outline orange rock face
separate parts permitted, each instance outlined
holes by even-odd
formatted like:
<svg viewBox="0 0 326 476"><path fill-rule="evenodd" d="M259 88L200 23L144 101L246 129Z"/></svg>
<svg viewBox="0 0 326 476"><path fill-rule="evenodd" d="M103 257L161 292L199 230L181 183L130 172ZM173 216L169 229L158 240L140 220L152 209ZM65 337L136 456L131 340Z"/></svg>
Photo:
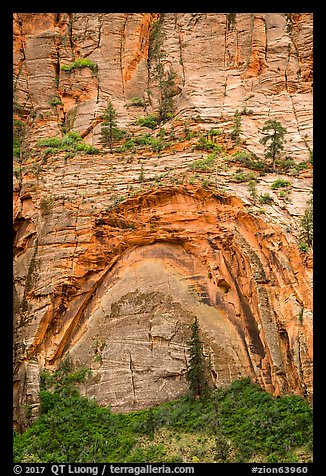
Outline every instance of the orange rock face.
<svg viewBox="0 0 326 476"><path fill-rule="evenodd" d="M312 137L312 108L311 77L312 19L310 14L169 14L101 14L15 14L14 45L15 97L18 113L26 126L26 155L14 180L15 363L14 396L16 428L24 428L23 405L31 404L33 417L37 415L40 371L55 369L68 354L74 365L92 368L92 376L81 391L117 411L130 411L173 399L187 392L188 342L191 322L197 316L202 332L205 356L211 361L211 382L220 387L246 375L274 395L293 393L312 398L312 254L299 251L300 220L310 196L312 176L310 163L293 175L253 172L259 195L271 194L273 201L263 206L249 194L248 183L233 179L240 167L227 158L237 149L229 138L235 110L252 109L251 114L242 113L242 136L246 149L263 156L258 131L267 118L277 118L288 128L286 151L297 163L308 160ZM61 136L67 130L77 130L88 143L99 146L103 110L109 99L117 110L119 126L134 134L157 132L135 126L136 117L157 112L160 92L156 72L159 51L164 68L176 71L176 86L173 92L174 118L163 125L167 145L159 153L142 146L134 152L105 151L96 155L52 153L45 157L34 145L41 137ZM197 135L214 128L220 131L217 141L223 151L217 154L212 168L198 166L206 153L196 148ZM70 64L78 57L90 59L97 67L96 73L87 67L65 72L60 66ZM282 195L270 187L279 176L291 181L290 189ZM132 106L129 102L134 97L144 100L145 106ZM185 134L186 125L193 134L191 138ZM52 106L54 95L62 101Z"/></svg>

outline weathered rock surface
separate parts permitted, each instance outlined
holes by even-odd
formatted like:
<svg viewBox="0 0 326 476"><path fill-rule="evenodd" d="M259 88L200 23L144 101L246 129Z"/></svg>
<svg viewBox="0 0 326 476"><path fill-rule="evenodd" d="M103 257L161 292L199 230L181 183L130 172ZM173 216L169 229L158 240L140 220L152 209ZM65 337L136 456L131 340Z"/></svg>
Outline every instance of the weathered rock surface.
<svg viewBox="0 0 326 476"><path fill-rule="evenodd" d="M243 116L243 137L250 142L251 151L263 150L257 139L257 131L268 117L279 118L288 130L288 139L292 157L304 158L312 144L312 14L237 14L231 23L228 14L192 14L172 13L162 15L161 28L156 35L160 35L162 63L176 72L179 92L175 98L177 117L199 115L204 119L231 120L236 109L242 110L246 107L252 114ZM129 124L141 113L137 107L125 108L127 101L133 97L150 97L149 113L152 104L157 105L157 97L150 92L158 86L155 76L155 51L148 66L149 33L151 24L157 18L158 14L16 14L14 20L14 73L15 99L24 109L30 124L30 140L59 133L59 126L70 117L71 127L85 136L88 142L95 144L99 143L101 114L109 98L118 112L121 127ZM88 68L74 70L70 73L60 70L61 66L70 64L77 57L86 58L95 63L98 68L96 75ZM58 93L64 105L50 106L49 102Z"/></svg>
<svg viewBox="0 0 326 476"><path fill-rule="evenodd" d="M312 256L298 251L299 220L311 195L311 166L295 176L281 175L292 184L287 198L271 190L271 185L280 175L254 173L259 194L271 193L275 201L262 207L252 200L246 184L231 180L237 167L221 155L216 159L214 170L193 172L192 164L203 156L183 134L185 120L191 131L221 130L219 140L228 154L235 150L228 140L236 109L242 112L242 136L245 148L261 156L263 151L258 131L267 118L277 118L288 129L286 151L296 162L307 161L312 145L312 14L164 14L159 29L161 58L165 68L176 71L175 117L163 127L177 138L159 154L140 147L136 153L109 153L68 157L59 152L44 159L32 150L39 138L62 135L62 126L78 131L89 144L99 145L103 109L110 99L118 113L119 125L137 134L136 117L158 110L158 85L155 73L157 54L151 47L156 41L150 33L158 14L16 14L14 18L15 105L26 125L26 150L31 150L14 179L15 277L15 371L14 394L16 427L24 426L24 405L30 404L34 416L38 410L39 372L44 368L53 369L69 354L74 365L91 367L93 375L82 391L118 411L129 411L173 399L186 391L187 343L193 318L198 316L206 352L212 364L211 379L218 387L246 374L274 395L292 392L312 398ZM68 73L60 69L78 57L87 58L97 65L97 72L85 67ZM125 107L134 96L148 101L146 108ZM62 104L50 106L52 97L59 96Z"/></svg>

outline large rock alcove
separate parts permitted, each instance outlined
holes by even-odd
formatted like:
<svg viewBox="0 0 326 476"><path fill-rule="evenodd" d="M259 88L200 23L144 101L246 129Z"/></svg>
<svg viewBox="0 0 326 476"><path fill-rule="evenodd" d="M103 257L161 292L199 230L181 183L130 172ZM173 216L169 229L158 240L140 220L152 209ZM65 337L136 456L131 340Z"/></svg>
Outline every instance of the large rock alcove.
<svg viewBox="0 0 326 476"><path fill-rule="evenodd" d="M84 393L116 411L129 411L173 399L186 392L187 345L194 316L198 318L202 331L205 353L211 364L211 379L215 386L223 386L240 377L249 376L267 390L275 394L293 392L303 395L311 395L311 356L309 348L311 325L309 277L300 261L296 245L277 227L247 213L240 199L191 187L169 187L135 196L95 218L89 243L74 264L74 276L58 287L51 296L25 360L18 368L16 381L24 382L25 390L32 387L40 368L54 369L68 354L75 366L86 366L92 369L92 376L83 389Z"/></svg>

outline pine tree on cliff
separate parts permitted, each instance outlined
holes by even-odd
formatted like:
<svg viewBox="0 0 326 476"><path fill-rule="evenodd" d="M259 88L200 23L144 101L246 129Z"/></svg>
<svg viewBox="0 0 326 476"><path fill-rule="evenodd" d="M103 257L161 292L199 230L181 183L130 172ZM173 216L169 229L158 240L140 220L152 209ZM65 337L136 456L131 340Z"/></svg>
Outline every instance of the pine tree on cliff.
<svg viewBox="0 0 326 476"><path fill-rule="evenodd" d="M192 396L199 397L206 396L208 392L209 386L206 374L206 365L203 353L203 345L200 338L200 331L199 324L196 317L191 327L192 332L191 337L188 343L189 357L189 365L186 377L189 383L190 393Z"/></svg>
<svg viewBox="0 0 326 476"><path fill-rule="evenodd" d="M234 144L235 145L239 145L241 142L240 136L241 132L241 115L237 108L237 110L234 115L234 126L230 136Z"/></svg>
<svg viewBox="0 0 326 476"><path fill-rule="evenodd" d="M263 136L259 142L265 146L265 157L272 160L273 171L275 171L276 160L278 153L283 150L283 143L286 142L283 136L287 133L287 129L284 128L280 122L273 120L267 120L261 130L263 132Z"/></svg>
<svg viewBox="0 0 326 476"><path fill-rule="evenodd" d="M103 125L101 129L101 142L105 145L110 147L110 151L112 154L113 145L115 140L121 139L126 132L118 128L116 119L117 113L114 108L111 102L109 101L107 106L104 112L103 117L104 118Z"/></svg>

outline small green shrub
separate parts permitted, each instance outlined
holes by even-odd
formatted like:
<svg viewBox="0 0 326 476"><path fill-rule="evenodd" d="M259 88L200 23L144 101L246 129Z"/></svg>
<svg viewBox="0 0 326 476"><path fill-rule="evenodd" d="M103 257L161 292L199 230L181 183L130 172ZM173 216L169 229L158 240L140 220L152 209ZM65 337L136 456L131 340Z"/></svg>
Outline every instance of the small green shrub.
<svg viewBox="0 0 326 476"><path fill-rule="evenodd" d="M209 135L212 139L212 137L220 135L220 131L217 129L212 129L209 131Z"/></svg>
<svg viewBox="0 0 326 476"><path fill-rule="evenodd" d="M253 110L249 109L245 106L241 112L239 113L242 115L251 115L253 114Z"/></svg>
<svg viewBox="0 0 326 476"><path fill-rule="evenodd" d="M253 174L251 173L246 173L242 171L239 171L234 173L233 174L231 178L231 179L236 182L247 182L252 180L255 178Z"/></svg>
<svg viewBox="0 0 326 476"><path fill-rule="evenodd" d="M71 152L82 152L86 154L94 154L99 153L98 149L88 144L84 143L81 136L75 131L70 131L61 138L57 137L44 138L38 141L37 146L42 148L47 147L45 151L45 157L51 154L57 153L61 151Z"/></svg>
<svg viewBox="0 0 326 476"><path fill-rule="evenodd" d="M158 134L157 132L157 137L162 140L162 138L163 140L166 134L166 132L164 128L160 128Z"/></svg>
<svg viewBox="0 0 326 476"><path fill-rule="evenodd" d="M276 166L281 170L287 173L294 175L296 175L303 170L306 170L308 167L308 162L304 161L300 162L297 163L292 157L287 157L286 159L282 160L276 160Z"/></svg>
<svg viewBox="0 0 326 476"><path fill-rule="evenodd" d="M244 166L253 170L255 170L267 172L270 168L265 164L252 153L250 152L241 151L237 151L228 158L232 162L238 162L242 164Z"/></svg>
<svg viewBox="0 0 326 476"><path fill-rule="evenodd" d="M130 107L145 107L146 105L145 100L137 97L133 97L125 107L129 108Z"/></svg>
<svg viewBox="0 0 326 476"><path fill-rule="evenodd" d="M57 147L57 148L61 147L62 143L62 140L58 137L51 137L49 138L45 138L38 141L37 146L38 147L45 147L43 146L50 147Z"/></svg>
<svg viewBox="0 0 326 476"><path fill-rule="evenodd" d="M223 147L209 139L203 135L201 135L198 142L197 143L194 147L194 149L209 151L221 152L223 149Z"/></svg>
<svg viewBox="0 0 326 476"><path fill-rule="evenodd" d="M122 152L129 151L136 152L137 147L144 147L151 148L155 152L159 152L167 146L168 144L159 138L153 137L148 133L143 134L143 135L128 139L126 141L117 151Z"/></svg>
<svg viewBox="0 0 326 476"><path fill-rule="evenodd" d="M98 66L93 62L88 59L84 58L79 58L67 65L61 65L61 70L70 73L74 70L83 68L87 67L91 69L93 73L96 73L98 69Z"/></svg>
<svg viewBox="0 0 326 476"><path fill-rule="evenodd" d="M282 170L288 171L289 169L294 168L296 167L296 163L294 159L291 157L287 157L283 160L276 160L276 166Z"/></svg>
<svg viewBox="0 0 326 476"><path fill-rule="evenodd" d="M57 95L53 96L49 101L49 104L52 106L63 105L61 98Z"/></svg>
<svg viewBox="0 0 326 476"><path fill-rule="evenodd" d="M127 139L124 144L116 149L117 152L125 152L129 151L133 153L137 152L136 151L136 145L133 139Z"/></svg>
<svg viewBox="0 0 326 476"><path fill-rule="evenodd" d="M307 162L303 161L298 163L297 162L296 167L297 171L300 172L300 171L308 169L308 165Z"/></svg>
<svg viewBox="0 0 326 476"><path fill-rule="evenodd" d="M280 188L287 187L291 186L291 182L288 181L281 178L279 178L275 180L271 186L272 190L276 190Z"/></svg>
<svg viewBox="0 0 326 476"><path fill-rule="evenodd" d="M230 156L230 160L233 162L239 162L244 163L252 159L252 154L249 152L242 151L238 151L236 152Z"/></svg>
<svg viewBox="0 0 326 476"><path fill-rule="evenodd" d="M157 127L159 120L157 116L153 115L149 115L144 117L139 117L136 122L136 124L141 126L151 128L149 129L154 129Z"/></svg>
<svg viewBox="0 0 326 476"><path fill-rule="evenodd" d="M78 143L76 146L76 151L81 151L87 154L95 154L99 153L98 149L95 147L90 145L83 142L82 143Z"/></svg>
<svg viewBox="0 0 326 476"><path fill-rule="evenodd" d="M189 167L191 170L196 171L205 171L212 170L213 164L214 166L214 161L216 157L216 153L211 153L213 154L209 154L206 158L202 159L198 159L191 163Z"/></svg>
<svg viewBox="0 0 326 476"><path fill-rule="evenodd" d="M274 201L272 196L267 193L263 194L261 194L259 198L259 202L262 204L270 204Z"/></svg>
<svg viewBox="0 0 326 476"><path fill-rule="evenodd" d="M309 248L308 244L305 242L299 242L298 247L298 249L302 252L307 252Z"/></svg>

